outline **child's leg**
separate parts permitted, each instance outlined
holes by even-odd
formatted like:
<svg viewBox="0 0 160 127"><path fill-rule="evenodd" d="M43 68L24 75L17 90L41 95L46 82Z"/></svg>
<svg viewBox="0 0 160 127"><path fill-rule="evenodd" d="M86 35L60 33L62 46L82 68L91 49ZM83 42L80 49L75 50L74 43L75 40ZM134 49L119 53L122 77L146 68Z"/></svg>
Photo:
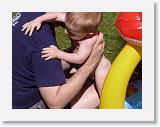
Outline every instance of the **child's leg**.
<svg viewBox="0 0 160 127"><path fill-rule="evenodd" d="M88 83L90 82L86 82L86 84L84 86L81 90L79 94L72 100L71 104L71 108L74 109L93 109L98 107L100 102L100 101L97 91L96 92L95 85L93 84Z"/></svg>
<svg viewBox="0 0 160 127"><path fill-rule="evenodd" d="M110 68L111 64L109 60L104 56L103 56L95 72L95 78L97 91L98 91L100 97L102 87L103 85L103 83L108 72Z"/></svg>
<svg viewBox="0 0 160 127"><path fill-rule="evenodd" d="M98 107L100 102L99 95L100 95L104 80L108 71L110 68L111 64L109 60L104 57L106 56L103 56L96 70L95 71L95 77L96 83L92 84L88 82L86 82L86 83L82 89L81 90L79 94L72 100L71 105L72 107L70 108L75 109L79 108L82 109L90 109L88 108L92 109L97 107L97 105ZM96 89L95 87L97 87L97 91ZM94 85L95 84L97 85Z"/></svg>
<svg viewBox="0 0 160 127"><path fill-rule="evenodd" d="M71 104L71 108L74 109L91 109L95 108L99 106L99 102L100 102L98 94L95 88L95 85L92 83L88 81L86 81L86 82L81 90L77 95L72 101ZM71 75L75 73L77 71L74 67L73 69L71 69L70 73Z"/></svg>

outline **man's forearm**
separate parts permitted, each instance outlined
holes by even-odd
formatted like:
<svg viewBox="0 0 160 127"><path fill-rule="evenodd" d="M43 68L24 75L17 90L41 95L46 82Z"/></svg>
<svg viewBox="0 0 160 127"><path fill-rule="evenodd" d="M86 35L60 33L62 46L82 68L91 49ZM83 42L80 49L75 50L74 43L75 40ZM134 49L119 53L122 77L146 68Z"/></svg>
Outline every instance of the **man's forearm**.
<svg viewBox="0 0 160 127"><path fill-rule="evenodd" d="M53 108L64 108L79 92L85 83L86 80L92 71L92 68L89 68L84 65L72 76L72 77L67 80L66 84L62 85L57 93L57 95L56 99L58 103L57 103L56 107Z"/></svg>

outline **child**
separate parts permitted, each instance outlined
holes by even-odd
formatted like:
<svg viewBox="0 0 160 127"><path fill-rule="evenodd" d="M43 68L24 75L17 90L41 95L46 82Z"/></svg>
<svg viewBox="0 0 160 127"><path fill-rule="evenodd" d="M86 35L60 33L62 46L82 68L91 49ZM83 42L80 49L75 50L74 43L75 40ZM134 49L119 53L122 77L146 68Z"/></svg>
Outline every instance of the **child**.
<svg viewBox="0 0 160 127"><path fill-rule="evenodd" d="M29 32L29 36L31 36L33 31L35 28L39 29L41 25L44 21L54 20L55 21L63 22L65 23L66 31L70 39L72 44L71 51L73 53L69 53L59 50L56 46L52 45L50 47L44 48L43 47L42 56L46 60L57 58L62 60L62 66L65 70L70 64L68 63L79 64L83 64L86 60L90 54L98 36L100 34L102 34L98 32L98 27L102 19L102 13L96 12L90 13L92 12L68 12L66 13L47 13L35 19L34 20L23 25L23 27L22 31L26 30L25 35ZM111 65L108 59L107 59L103 56L96 70L95 71L95 76L96 86L99 96L101 93L101 91L103 84L105 78Z"/></svg>

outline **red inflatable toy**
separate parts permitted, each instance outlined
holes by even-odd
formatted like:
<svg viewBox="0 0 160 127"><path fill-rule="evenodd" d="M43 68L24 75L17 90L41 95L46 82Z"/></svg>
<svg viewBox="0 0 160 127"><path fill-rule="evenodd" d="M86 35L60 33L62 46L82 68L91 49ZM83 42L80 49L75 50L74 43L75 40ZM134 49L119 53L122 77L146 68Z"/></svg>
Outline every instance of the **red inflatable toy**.
<svg viewBox="0 0 160 127"><path fill-rule="evenodd" d="M120 14L115 24L119 31L123 39L127 40L125 41L134 42L140 44L142 43L142 13L140 12L124 12L120 13Z"/></svg>

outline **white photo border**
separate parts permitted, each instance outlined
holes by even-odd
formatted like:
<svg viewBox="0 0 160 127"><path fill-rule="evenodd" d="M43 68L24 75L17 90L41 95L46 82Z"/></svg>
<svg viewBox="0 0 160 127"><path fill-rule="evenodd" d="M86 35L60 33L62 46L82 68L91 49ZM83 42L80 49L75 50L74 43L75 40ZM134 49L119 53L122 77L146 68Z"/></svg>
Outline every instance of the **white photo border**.
<svg viewBox="0 0 160 127"><path fill-rule="evenodd" d="M0 40L1 44L4 43L0 47L0 56L1 60L0 65L0 102L1 100L0 109L0 120L5 121L154 121L154 115L155 117L154 108L154 5L152 1L140 0L142 1L129 0L125 1L109 0L80 1L70 0L60 0L56 1L44 0L35 1L31 0L27 0L21 1L17 0L11 1L7 0L2 3L0 14L0 36L1 34ZM35 109L30 110L22 109L12 109L12 12L66 12L70 11L75 12L92 12L96 11L101 12L142 12L143 24L142 22L143 28L142 47L142 88L143 86L142 95L142 109L128 109L122 110L120 109L116 110L106 109L108 110L94 109L78 109L74 110L66 109L43 109L39 110Z"/></svg>

